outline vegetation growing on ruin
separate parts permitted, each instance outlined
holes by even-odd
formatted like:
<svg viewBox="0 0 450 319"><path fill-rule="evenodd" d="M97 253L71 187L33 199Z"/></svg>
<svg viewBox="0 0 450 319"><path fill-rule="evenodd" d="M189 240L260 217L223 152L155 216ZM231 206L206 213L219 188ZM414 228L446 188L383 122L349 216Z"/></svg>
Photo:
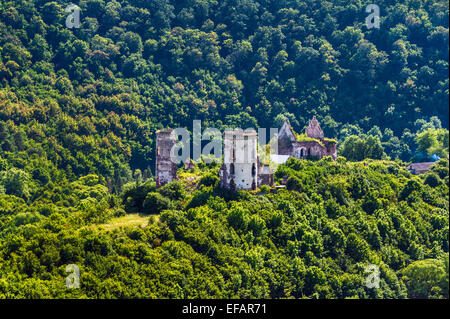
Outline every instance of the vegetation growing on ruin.
<svg viewBox="0 0 450 319"><path fill-rule="evenodd" d="M296 134L296 141L299 142L315 142L322 146L324 146L323 142L319 139L311 137L306 135L306 133L302 133L300 134Z"/></svg>

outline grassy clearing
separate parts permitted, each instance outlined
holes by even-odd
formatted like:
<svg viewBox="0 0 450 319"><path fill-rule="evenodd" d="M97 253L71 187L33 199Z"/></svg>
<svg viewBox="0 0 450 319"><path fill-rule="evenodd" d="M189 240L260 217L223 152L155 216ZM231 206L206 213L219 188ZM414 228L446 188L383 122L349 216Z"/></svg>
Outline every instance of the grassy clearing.
<svg viewBox="0 0 450 319"><path fill-rule="evenodd" d="M117 217L112 219L107 223L99 225L97 226L106 229L114 229L122 227L130 226L141 227L145 227L148 225L150 217L149 215L134 214L130 214L121 217ZM155 215L154 217L156 221L157 220L159 219L159 215Z"/></svg>

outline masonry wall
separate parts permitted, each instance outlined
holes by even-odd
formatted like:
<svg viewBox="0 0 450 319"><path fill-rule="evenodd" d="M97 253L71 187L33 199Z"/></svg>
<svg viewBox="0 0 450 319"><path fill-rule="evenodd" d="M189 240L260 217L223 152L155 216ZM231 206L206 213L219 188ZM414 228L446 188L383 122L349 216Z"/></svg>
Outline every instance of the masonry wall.
<svg viewBox="0 0 450 319"><path fill-rule="evenodd" d="M281 155L291 155L292 153L293 146L292 145L296 140L296 138L288 121L285 121L282 127L279 132L278 137L278 154Z"/></svg>
<svg viewBox="0 0 450 319"><path fill-rule="evenodd" d="M325 148L326 146L325 156L331 156L335 161L337 158L337 144L335 143L330 143L326 141L325 142Z"/></svg>
<svg viewBox="0 0 450 319"><path fill-rule="evenodd" d="M315 141L310 141L306 142L297 142L293 143L292 148L291 155L296 158L306 158L310 156L321 158L323 157L326 151L324 147L317 142Z"/></svg>
<svg viewBox="0 0 450 319"><path fill-rule="evenodd" d="M269 165L264 165L260 166L258 177L258 185L265 185L272 186L274 182L274 175L272 170Z"/></svg>
<svg viewBox="0 0 450 319"><path fill-rule="evenodd" d="M175 144L175 138L174 134L172 130L165 130L157 131L156 148L156 168L155 172L156 178L156 184L158 188L174 180L178 179L177 174L177 165L171 158L170 153L172 148Z"/></svg>

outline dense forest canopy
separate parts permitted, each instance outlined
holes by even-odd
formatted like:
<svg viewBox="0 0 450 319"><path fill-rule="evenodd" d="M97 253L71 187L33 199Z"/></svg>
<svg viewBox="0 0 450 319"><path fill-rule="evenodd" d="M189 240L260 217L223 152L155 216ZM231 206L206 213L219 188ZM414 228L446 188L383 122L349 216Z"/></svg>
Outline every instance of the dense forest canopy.
<svg viewBox="0 0 450 319"><path fill-rule="evenodd" d="M287 189L273 194L266 185L255 191L226 191L218 186L218 164L201 164L189 171L179 170L180 179L157 189L152 180L131 182L125 186L120 198L110 195L96 175L89 175L70 183L62 183L57 186L48 185L42 190L43 194L30 205L16 196L0 196L0 298L143 298L443 298L448 298L449 176L448 162L443 160L436 164L428 174L419 177L411 175L401 163L381 161L349 162L340 157L336 163L328 157L317 162L292 159L276 172L276 180L288 176ZM65 285L66 267L70 264L80 265L80 289L67 289ZM367 264L378 265L380 276L379 289L369 289L365 284ZM148 220L148 225L140 227L123 222L128 215L137 212Z"/></svg>
<svg viewBox="0 0 450 319"><path fill-rule="evenodd" d="M78 1L2 0L0 4L0 298L85 297L147 297L398 298L448 298L448 288L449 10L449 2L425 0L377 1L381 15L380 28L368 29L365 23L369 1L315 0L82 0ZM158 190L153 183L155 131L166 126L192 128L192 120L202 120L202 127L279 127L287 117L295 130L301 134L311 117L316 115L327 137L339 141L338 162L292 160L276 172L277 183L287 177L287 189L274 194L264 187L253 193L229 193L217 188L218 165L199 163L193 171L180 173L183 179ZM381 289L373 290L364 287L364 269L368 263L380 265ZM81 265L81 289L67 290L64 283L67 264ZM440 160L428 174L416 178L405 169L406 162ZM68 28L66 7L73 2L81 8L80 28ZM129 225L131 218L144 219L146 226Z"/></svg>
<svg viewBox="0 0 450 319"><path fill-rule="evenodd" d="M3 1L0 5L0 134L9 131L12 136L3 138L0 144L3 153L32 149L37 153L45 153L52 162L70 174L98 173L118 182L129 177L129 168L143 170L153 167L154 130L166 126L192 128L192 119L203 120L203 126L222 128L231 125L242 127L279 127L285 117L289 118L295 130L300 133L313 115L317 116L327 136L342 141L351 136L364 137L371 135L379 139L385 155L407 161L416 156L416 160L426 159L430 155L418 150L416 135L426 130L448 129L448 56L448 1L379 1L381 20L380 28L368 29L365 23L367 1L226 1L190 0L106 1L100 0L72 1L81 8L80 28L66 28L66 8L70 1ZM440 149L448 149L448 134Z"/></svg>

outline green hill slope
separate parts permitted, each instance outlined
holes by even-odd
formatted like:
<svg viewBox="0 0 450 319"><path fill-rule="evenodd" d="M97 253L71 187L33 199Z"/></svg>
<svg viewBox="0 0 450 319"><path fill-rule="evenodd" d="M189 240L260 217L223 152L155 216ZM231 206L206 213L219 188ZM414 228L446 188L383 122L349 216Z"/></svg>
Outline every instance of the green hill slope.
<svg viewBox="0 0 450 319"><path fill-rule="evenodd" d="M59 189L49 190L30 207L11 195L0 195L1 218L0 223L0 297L41 298L130 298L134 297L159 298L387 298L448 298L448 162L442 161L423 177L412 176L402 165L392 162L349 163L340 159L336 162L325 159L318 162L291 160L277 171L277 179L288 175L287 189L272 193L266 186L255 192L227 192L218 188L216 175L218 167L212 166L182 174L182 179L157 190L152 182L127 185L120 202L113 196L103 197L104 188L93 175ZM67 289L65 285L65 266L75 263L81 269L80 289ZM112 218L124 214L123 207L129 214L140 210L141 216L161 211L161 215L151 215L147 226L125 221L129 218ZM380 276L379 289L366 288L365 280L371 274L364 271L370 264L378 266ZM191 174L201 176L198 186L185 191ZM48 200L60 196L60 201Z"/></svg>

